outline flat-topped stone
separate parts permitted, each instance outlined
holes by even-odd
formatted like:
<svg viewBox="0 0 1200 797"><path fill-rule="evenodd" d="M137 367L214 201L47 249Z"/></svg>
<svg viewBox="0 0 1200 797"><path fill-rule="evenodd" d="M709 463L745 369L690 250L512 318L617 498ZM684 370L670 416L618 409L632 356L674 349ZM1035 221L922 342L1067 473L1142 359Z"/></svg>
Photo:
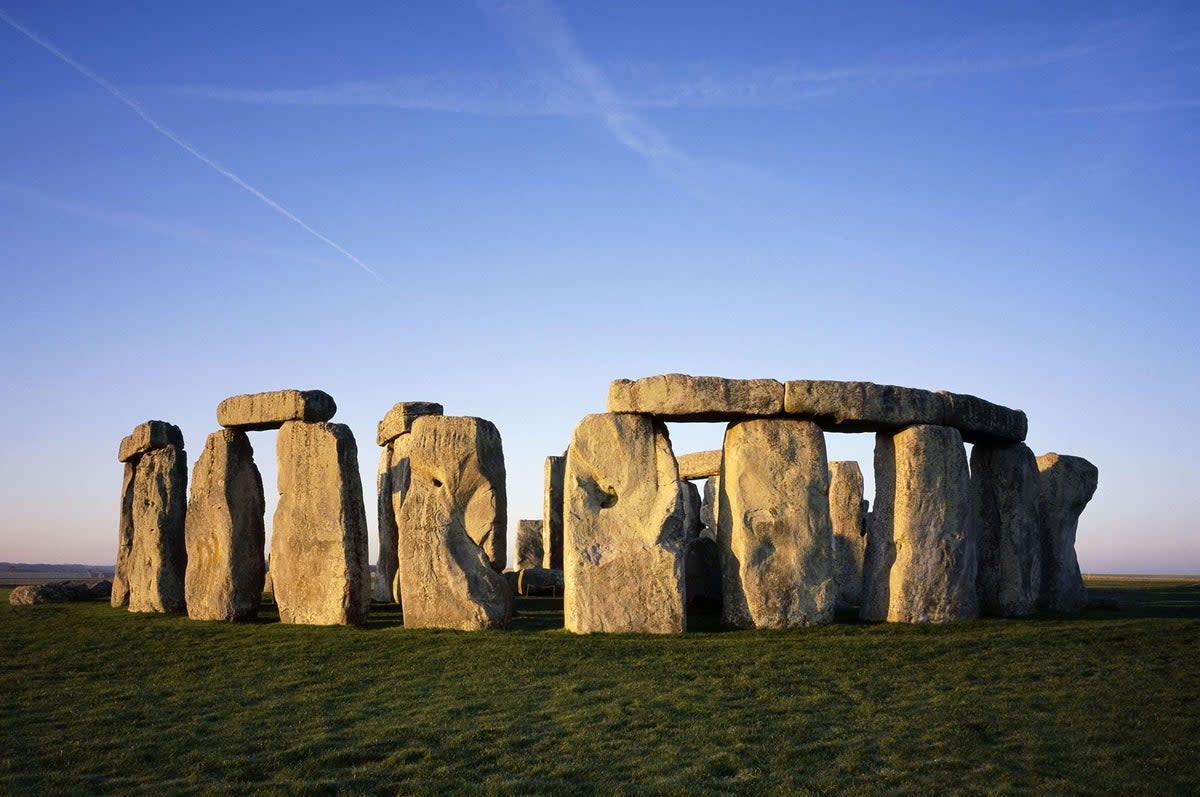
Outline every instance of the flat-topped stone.
<svg viewBox="0 0 1200 797"><path fill-rule="evenodd" d="M289 390L283 390L234 396L224 399L217 407L217 422L223 427L248 431L279 429L288 421L322 422L330 420L336 412L336 403L330 395L320 390Z"/></svg>
<svg viewBox="0 0 1200 797"><path fill-rule="evenodd" d="M939 391L947 406L941 425L953 427L960 431L966 443L993 444L1024 441L1027 434L1027 419L1024 412L1001 406L969 394L960 394Z"/></svg>
<svg viewBox="0 0 1200 797"><path fill-rule="evenodd" d="M378 446L384 446L401 435L409 433L416 418L426 416L441 416L445 412L443 407L440 403L419 401L396 403L378 424L377 429L377 442Z"/></svg>
<svg viewBox="0 0 1200 797"><path fill-rule="evenodd" d="M119 446L118 461L127 462L144 453L171 445L183 448L184 444L182 432L177 426L161 420L150 420L136 426L130 434L123 438Z"/></svg>
<svg viewBox="0 0 1200 797"><path fill-rule="evenodd" d="M722 451L718 449L681 455L677 459L681 480L692 480L707 479L718 475L720 471Z"/></svg>
<svg viewBox="0 0 1200 797"><path fill-rule="evenodd" d="M665 421L712 421L775 416L783 413L784 384L772 379L728 379L720 377L665 374L634 380L617 379L609 385L608 412L647 414Z"/></svg>
<svg viewBox="0 0 1200 797"><path fill-rule="evenodd" d="M823 380L792 380L785 384L784 411L789 415L801 416L812 420L828 431L855 432L874 432L902 428L916 424L940 424L945 414L945 398L932 391L866 382Z"/></svg>

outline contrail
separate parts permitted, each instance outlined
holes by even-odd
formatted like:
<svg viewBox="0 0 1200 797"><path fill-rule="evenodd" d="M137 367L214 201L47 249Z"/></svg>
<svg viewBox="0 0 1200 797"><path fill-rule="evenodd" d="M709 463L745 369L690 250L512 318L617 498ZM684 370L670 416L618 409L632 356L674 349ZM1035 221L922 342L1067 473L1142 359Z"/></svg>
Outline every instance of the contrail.
<svg viewBox="0 0 1200 797"><path fill-rule="evenodd" d="M155 120L135 101L106 80L70 57L57 47L18 23L1 9L0 19L102 88L129 108L153 129L217 172L245 190L268 206L341 254L379 281L387 284L386 280L376 271L343 247L318 231L237 175L199 151L172 131Z"/></svg>

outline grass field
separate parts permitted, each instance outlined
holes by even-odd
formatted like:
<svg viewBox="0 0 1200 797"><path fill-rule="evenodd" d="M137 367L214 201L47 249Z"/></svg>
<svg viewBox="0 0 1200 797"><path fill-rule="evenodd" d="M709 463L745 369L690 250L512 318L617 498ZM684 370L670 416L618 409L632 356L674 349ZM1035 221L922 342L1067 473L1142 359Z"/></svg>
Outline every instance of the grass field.
<svg viewBox="0 0 1200 797"><path fill-rule="evenodd" d="M394 607L376 606L365 629L280 626L269 610L258 624L195 623L178 616L135 615L93 603L11 607L0 588L0 719L0 794L624 794L925 794L929 793L1200 794L1200 581L1093 579L1092 594L1121 600L1125 608L1064 619L987 620L936 627L860 624L848 621L800 632L693 632L680 637L574 636L561 630L561 602L521 598L514 631L474 633L404 630ZM694 618L693 627L716 629L713 616Z"/></svg>

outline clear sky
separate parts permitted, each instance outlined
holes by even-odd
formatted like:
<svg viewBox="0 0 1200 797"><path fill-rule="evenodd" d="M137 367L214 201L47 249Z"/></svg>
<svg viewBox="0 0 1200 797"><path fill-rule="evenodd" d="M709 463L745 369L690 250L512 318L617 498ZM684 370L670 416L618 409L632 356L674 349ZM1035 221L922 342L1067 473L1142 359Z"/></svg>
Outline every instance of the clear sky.
<svg viewBox="0 0 1200 797"><path fill-rule="evenodd" d="M180 424L193 463L226 395L287 387L327 389L356 435L373 529L376 420L397 400L428 400L496 422L505 442L511 520L540 516L543 457L564 450L579 417L603 410L609 380L671 371L741 377L858 379L972 393L1028 412L1031 448L1085 456L1100 467L1100 489L1081 519L1078 548L1084 571L1200 573L1198 526L1200 353L1200 8L1192 3L455 3L76 3L0 0L0 269L0 407L0 560L103 563L114 560L121 468L115 458L119 438L148 417ZM720 446L721 426L671 427L677 453ZM830 458L858 458L870 482L871 436L829 435ZM253 437L274 510L274 434Z"/></svg>

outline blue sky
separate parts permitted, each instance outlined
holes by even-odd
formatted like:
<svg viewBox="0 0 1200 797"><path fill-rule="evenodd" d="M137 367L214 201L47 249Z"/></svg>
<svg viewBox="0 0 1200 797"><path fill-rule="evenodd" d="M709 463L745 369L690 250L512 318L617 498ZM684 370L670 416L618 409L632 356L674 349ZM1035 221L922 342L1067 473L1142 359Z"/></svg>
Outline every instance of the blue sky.
<svg viewBox="0 0 1200 797"><path fill-rule="evenodd" d="M1028 412L1031 448L1085 456L1100 466L1100 489L1081 520L1078 548L1085 571L1200 573L1194 486L1200 482L1198 245L1200 209L1200 10L1190 3L845 4L551 3L208 4L4 2L0 31L0 220L5 288L0 294L2 434L9 453L0 463L0 560L106 562L114 556L121 437L147 417L179 423L194 462L223 396L282 387L325 388L358 438L369 509L373 506L374 424L396 400L440 400L449 413L489 417L502 431L507 456L510 520L540 516L543 456L563 451L580 416L603 410L609 380L674 371L742 377L857 379L974 393ZM677 453L720 446L720 425L672 426ZM871 437L829 435L829 457L859 459L870 480ZM274 507L273 434L253 438Z"/></svg>

